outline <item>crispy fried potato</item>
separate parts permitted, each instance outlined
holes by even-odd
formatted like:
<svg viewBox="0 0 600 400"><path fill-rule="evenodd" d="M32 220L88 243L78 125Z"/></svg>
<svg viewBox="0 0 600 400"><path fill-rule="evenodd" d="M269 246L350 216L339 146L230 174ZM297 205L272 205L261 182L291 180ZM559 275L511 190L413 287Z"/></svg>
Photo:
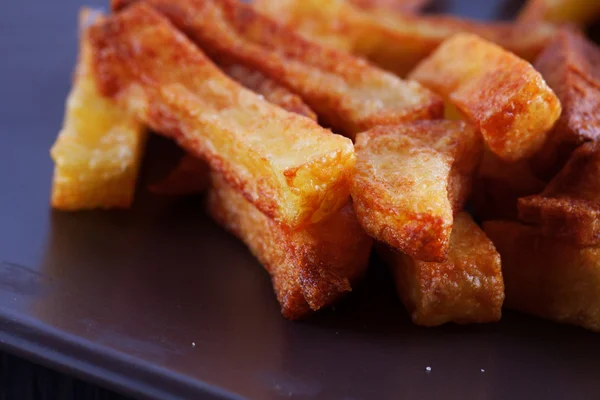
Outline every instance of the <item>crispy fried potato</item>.
<svg viewBox="0 0 600 400"><path fill-rule="evenodd" d="M600 331L600 258L600 248L592 247L581 249L560 240L544 236L537 228L523 225L517 222L497 221L484 222L484 230L494 244L501 256L506 293L505 306L509 308L559 322L577 325L596 331Z"/></svg>
<svg viewBox="0 0 600 400"><path fill-rule="evenodd" d="M506 161L516 161L532 155L543 145L548 133L561 114L561 104L553 91L549 88L540 74L528 63L494 44L471 34L459 34L444 42L433 54L418 65L409 76L444 96L469 118L480 130L490 150ZM469 54L462 58L461 54Z"/></svg>
<svg viewBox="0 0 600 400"><path fill-rule="evenodd" d="M368 10L380 11L386 13L390 11L401 12L413 12L421 10L424 7L431 1L428 0L349 0L349 2L358 7Z"/></svg>
<svg viewBox="0 0 600 400"><path fill-rule="evenodd" d="M458 202L452 197L464 190L454 187L460 180L460 176L469 176L477 166L482 148L479 133L464 122L439 120L435 121L420 121L401 125L375 128L359 134L355 146L357 161L352 178L351 193L359 222L371 236L419 260L430 261L443 261L447 254L453 218L453 207ZM453 181L451 177L455 174L459 177Z"/></svg>
<svg viewBox="0 0 600 400"><path fill-rule="evenodd" d="M349 175L356 159L351 141L322 128L312 120L284 110L272 104L228 78L206 58L200 50L162 16L145 4L139 3L90 28L97 73L104 94L112 96L156 131L176 140L180 146L195 156L207 160L211 168L219 172L250 201L266 214L289 227L298 228L305 224L317 222L339 210L347 201L349 190Z"/></svg>
<svg viewBox="0 0 600 400"><path fill-rule="evenodd" d="M573 150L585 141L596 140L600 138L600 85L600 49L576 31L563 29L541 54L535 64L535 68L541 73L548 84L555 92L562 104L563 112L545 145L533 158L531 162L537 174L545 178L551 178L562 168Z"/></svg>
<svg viewBox="0 0 600 400"><path fill-rule="evenodd" d="M566 165L560 172L548 185L541 194L519 199L519 216L522 221L539 225L544 234L558 237L575 245L584 246L595 246L600 244L600 142L591 142L581 146L574 152Z"/></svg>
<svg viewBox="0 0 600 400"><path fill-rule="evenodd" d="M211 216L220 224L243 241L269 273L284 316L290 319L298 319L329 305L351 290L352 286L362 277L366 269L373 240L361 229L350 203L326 220L293 232L284 228L260 212L217 174L212 174L212 183L208 199L208 209Z"/></svg>
<svg viewBox="0 0 600 400"><path fill-rule="evenodd" d="M446 16L432 16L410 15L361 9L346 0L254 0L255 7L278 21L282 21L305 36L329 47L349 52L366 58L383 68L404 76L449 37L462 32L471 32L496 43L525 59L533 61L557 29L552 25L538 22L534 25L517 25L510 23L484 23Z"/></svg>
<svg viewBox="0 0 600 400"><path fill-rule="evenodd" d="M600 3L596 0L529 0L520 13L518 17L518 21L529 25L542 21L547 21L555 23L574 23L580 25L584 25L593 21L600 16Z"/></svg>
<svg viewBox="0 0 600 400"><path fill-rule="evenodd" d="M303 102L301 98L284 87L255 70L236 64L219 60L218 66L230 77L245 87L262 96L268 101L288 111L303 115L316 121L316 114ZM183 157L165 179L151 186L153 193L172 196L182 196L200 193L207 189L209 181L209 167L204 161L188 154Z"/></svg>
<svg viewBox="0 0 600 400"><path fill-rule="evenodd" d="M439 263L418 261L402 253L396 252L382 244L377 246L377 251L389 266L394 276L397 291L415 324L425 326L436 326L451 322L464 324L499 321L504 297L504 289L500 257L493 244L466 212L457 214L453 226L447 260Z"/></svg>
<svg viewBox="0 0 600 400"><path fill-rule="evenodd" d="M519 198L539 193L544 189L546 183L538 178L533 172L527 160L509 163L502 160L492 153L489 149L485 149L480 166L473 183L473 190L471 200L471 208L475 217L479 220L486 220L499 219L516 220L518 216L517 203Z"/></svg>
<svg viewBox="0 0 600 400"><path fill-rule="evenodd" d="M351 138L358 132L380 125L386 125L415 120L441 117L443 113L443 102L439 97L415 82L404 81L367 63L363 60L345 53L325 48L304 38L274 21L258 13L249 5L233 0L143 0L163 13L212 57L227 57L238 63L252 68L277 81L299 95L318 115L322 123ZM113 6L118 9L133 0L113 0Z"/></svg>
<svg viewBox="0 0 600 400"><path fill-rule="evenodd" d="M301 97L275 81L267 77L258 71L236 63L219 60L218 65L227 75L245 87L262 96L269 102L278 106L290 112L305 116L316 121L317 117L307 104L303 101Z"/></svg>
<svg viewBox="0 0 600 400"><path fill-rule="evenodd" d="M102 14L83 8L80 14L80 52L72 89L67 100L63 126L50 153L55 164L51 201L53 208L65 210L76 210L96 208L128 208L133 201L138 173L144 149L146 130L142 124L112 101L101 96L97 89L92 70L92 53L86 27Z"/></svg>

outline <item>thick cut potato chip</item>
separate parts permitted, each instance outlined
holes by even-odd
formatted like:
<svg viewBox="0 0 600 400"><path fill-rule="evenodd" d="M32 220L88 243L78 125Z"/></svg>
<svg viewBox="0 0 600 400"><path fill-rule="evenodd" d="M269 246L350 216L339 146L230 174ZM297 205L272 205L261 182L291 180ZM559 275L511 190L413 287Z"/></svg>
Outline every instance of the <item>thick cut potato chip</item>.
<svg viewBox="0 0 600 400"><path fill-rule="evenodd" d="M600 258L600 247L591 247L582 249L557 239L544 236L538 229L515 222L499 221L490 221L483 224L485 231L501 255L506 294L505 306L509 308L559 322L572 324L596 331L600 331Z"/></svg>
<svg viewBox="0 0 600 400"><path fill-rule="evenodd" d="M146 133L144 126L110 99L103 98L97 88L93 74L93 61L92 52L86 28L89 23L101 15L84 8L80 14L80 53L72 88L67 100L63 126L50 152L55 164L51 201L53 208L65 210L75 210L97 208L128 208L133 201L138 173L144 148Z"/></svg>
<svg viewBox="0 0 600 400"><path fill-rule="evenodd" d="M596 140L600 138L600 64L600 49L580 34L574 31L563 29L548 46L536 61L535 66L558 97L562 105L563 112L544 146L533 158L531 162L537 174L545 178L550 178L560 170L573 150L585 141Z"/></svg>
<svg viewBox="0 0 600 400"><path fill-rule="evenodd" d="M318 117L303 100L300 96L256 70L239 64L219 60L218 65L227 75L243 86L262 96L268 101L290 112L305 116L316 121Z"/></svg>
<svg viewBox="0 0 600 400"><path fill-rule="evenodd" d="M461 182L460 176L469 176L476 167L481 155L481 140L477 131L463 122L438 120L440 121L422 121L400 125L376 128L359 134L355 146L357 160L352 179L351 192L358 218L364 228L371 236L419 260L430 261L443 261L447 254L453 218L453 207L458 202L452 197L464 190L454 187Z"/></svg>
<svg viewBox="0 0 600 400"><path fill-rule="evenodd" d="M396 252L383 245L377 249L392 271L398 292L414 323L423 326L437 326L448 322L463 323L481 323L498 321L501 316L501 310L504 298L504 285L502 275L500 257L493 244L467 213L457 214L453 226L447 260L439 263L418 261L404 254Z"/></svg>
<svg viewBox="0 0 600 400"><path fill-rule="evenodd" d="M289 227L297 228L305 224L316 222L334 213L346 204L349 193L349 177L356 158L351 141L324 129L312 120L284 110L272 104L228 78L191 42L162 16L145 4L139 3L90 28L97 72L104 94L112 96L156 131L177 141L180 146L195 156L206 160L212 169L220 173L250 201L266 214Z"/></svg>
<svg viewBox="0 0 600 400"><path fill-rule="evenodd" d="M404 76L415 67L417 63L427 56L445 40L458 33L465 32L473 33L492 41L526 59L532 62L556 32L556 28L550 24L538 23L534 25L518 25L510 23L484 23L447 16L414 15L363 9L346 0L254 0L255 7L277 21L281 21L304 35L329 47L349 52L366 58L383 68Z"/></svg>
<svg viewBox="0 0 600 400"><path fill-rule="evenodd" d="M418 11L427 5L431 1L427 0L349 0L349 2L358 7L368 10L380 11L386 13L390 11L401 12L413 12Z"/></svg>
<svg viewBox="0 0 600 400"><path fill-rule="evenodd" d="M217 174L212 174L212 184L208 199L208 209L211 216L220 224L243 241L269 273L284 316L290 319L298 319L329 305L351 290L352 286L362 277L366 269L373 240L361 229L350 203L326 220L296 231L289 231L260 212Z"/></svg>
<svg viewBox="0 0 600 400"><path fill-rule="evenodd" d="M238 63L252 68L277 81L299 95L318 115L322 123L351 138L358 132L380 125L396 124L401 122L441 117L443 113L443 102L439 97L415 82L405 81L349 54L325 48L316 43L307 40L269 18L258 13L249 5L233 0L143 0L165 15L213 58L226 57ZM115 9L133 1L129 0L113 1Z"/></svg>
<svg viewBox="0 0 600 400"><path fill-rule="evenodd" d="M600 16L600 3L596 0L528 0L518 17L519 22L525 23L530 26L534 23L542 21L547 21L555 23L574 23L580 25L584 25L593 21Z"/></svg>
<svg viewBox="0 0 600 400"><path fill-rule="evenodd" d="M539 73L528 63L494 44L471 34L459 34L444 42L434 53L417 66L410 76L448 99L479 128L490 150L506 161L516 161L530 156L539 150L561 112L561 103Z"/></svg>
<svg viewBox="0 0 600 400"><path fill-rule="evenodd" d="M471 208L476 219L481 220L503 219L514 220L518 218L517 202L519 198L540 193L547 184L538 178L533 172L528 160L523 160L509 163L500 159L486 148L480 166L473 183L473 190L471 198Z"/></svg>
<svg viewBox="0 0 600 400"><path fill-rule="evenodd" d="M592 246L600 244L600 142L590 142L579 147L573 154L565 166L540 194L519 199L519 213L520 219L526 222L539 225L544 234L559 237L563 240L581 246Z"/></svg>
<svg viewBox="0 0 600 400"><path fill-rule="evenodd" d="M300 97L257 71L237 64L228 63L220 60L218 67L230 77L245 87L262 96L268 101L283 108L288 111L303 115L316 121L316 116ZM209 180L209 167L204 161L189 154L183 157L165 179L153 185L151 189L154 193L175 196L182 196L200 193L207 189Z"/></svg>

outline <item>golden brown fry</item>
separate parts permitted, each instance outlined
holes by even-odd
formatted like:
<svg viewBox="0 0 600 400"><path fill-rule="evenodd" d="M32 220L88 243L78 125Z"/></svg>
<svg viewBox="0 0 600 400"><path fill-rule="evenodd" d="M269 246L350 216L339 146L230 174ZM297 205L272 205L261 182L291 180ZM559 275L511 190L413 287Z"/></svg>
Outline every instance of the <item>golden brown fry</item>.
<svg viewBox="0 0 600 400"><path fill-rule="evenodd" d="M434 121L420 121L401 125L375 128L359 134L355 146L357 161L353 174L351 192L358 218L361 224L371 236L419 260L430 261L443 261L447 254L453 218L453 205L457 205L456 199L450 197L462 192L454 188L459 178L449 187L455 173L459 176L470 176L477 165L481 152L481 140L476 130L463 122L438 120Z"/></svg>
<svg viewBox="0 0 600 400"><path fill-rule="evenodd" d="M328 219L314 225L292 232L282 227L259 211L216 174L212 174L212 184L208 199L208 210L212 217L220 224L243 241L271 275L275 292L280 303L283 315L290 319L298 319L329 305L351 290L352 286L361 278L366 269L373 240L361 229L350 203Z"/></svg>
<svg viewBox="0 0 600 400"><path fill-rule="evenodd" d="M268 101L288 111L303 115L316 121L316 114L303 102L301 98L276 82L266 77L259 72L240 65L219 60L218 66L230 77L245 87L262 96ZM204 161L188 154L184 156L166 178L151 187L152 191L158 194L177 196L182 196L200 193L207 189L209 181L209 167Z"/></svg>
<svg viewBox="0 0 600 400"><path fill-rule="evenodd" d="M314 223L336 212L346 203L349 192L349 176L355 160L351 141L321 128L313 121L275 106L229 79L208 60L201 51L163 17L147 5L139 3L93 27L90 31L93 44L97 76L105 94L114 96L121 104L158 132L176 140L181 147L198 157L207 160L211 168L219 172L263 212L287 226L296 228L308 223Z"/></svg>
<svg viewBox="0 0 600 400"><path fill-rule="evenodd" d="M471 32L494 42L532 62L553 35L557 29L550 24L540 23L533 25L517 25L510 23L484 23L447 16L434 16L410 15L360 9L346 0L254 0L255 7L278 21L282 21L305 36L330 47L349 52L366 58L376 64L401 76L405 76L419 62L433 51L445 40L458 33Z"/></svg>
<svg viewBox="0 0 600 400"><path fill-rule="evenodd" d="M490 150L506 161L516 161L532 155L543 145L548 133L561 114L561 105L553 91L549 88L540 74L528 63L494 44L471 34L459 34L444 42L434 53L418 65L409 77L422 83L446 98L468 117L480 130Z"/></svg>
<svg viewBox="0 0 600 400"><path fill-rule="evenodd" d="M447 260L439 263L418 261L404 254L396 252L383 245L378 246L377 250L390 267L394 276L397 290L414 323L423 326L437 326L448 322L463 323L481 323L498 321L501 316L501 310L504 298L504 285L502 275L500 257L493 244L467 213L462 212L455 217Z"/></svg>
<svg viewBox="0 0 600 400"><path fill-rule="evenodd" d="M262 96L269 102L278 106L290 112L305 116L313 120L317 121L317 116L302 99L302 98L277 82L267 77L258 71L232 62L226 62L219 60L218 65L227 75L245 87Z"/></svg>
<svg viewBox="0 0 600 400"><path fill-rule="evenodd" d="M535 66L558 97L562 104L563 112L545 145L532 160L532 165L537 173L544 178L551 178L560 170L573 150L579 145L588 140L598 140L600 136L600 83L600 49L580 34L574 31L563 29L548 46L536 61Z"/></svg>
<svg viewBox="0 0 600 400"><path fill-rule="evenodd" d="M548 185L541 194L519 199L519 216L522 221L539 225L543 234L559 237L563 240L579 246L594 246L600 244L600 142L590 142L579 147L573 154L565 166L560 172Z"/></svg>
<svg viewBox="0 0 600 400"><path fill-rule="evenodd" d="M581 249L560 240L544 236L534 227L522 225L516 222L498 221L484 222L484 229L502 257L502 267L506 291L505 307L556 321L580 326L600 332L600 248L596 247Z"/></svg>
<svg viewBox="0 0 600 400"><path fill-rule="evenodd" d="M539 193L544 189L546 183L535 176L527 160L508 163L500 159L486 148L479 169L474 180L471 204L474 216L480 220L504 219L511 220L516 220L518 216L517 203L519 198Z"/></svg>
<svg viewBox="0 0 600 400"><path fill-rule="evenodd" d="M543 21L547 21L555 23L574 23L580 25L584 25L593 21L600 16L600 3L596 0L529 0L520 13L518 19L519 22L529 25Z"/></svg>
<svg viewBox="0 0 600 400"><path fill-rule="evenodd" d="M394 11L395 12L415 12L420 10L430 2L429 0L347 0L352 4L357 7L368 10L384 12Z"/></svg>
<svg viewBox="0 0 600 400"><path fill-rule="evenodd" d="M164 14L212 57L225 57L252 68L277 81L299 95L319 115L320 121L352 139L356 133L379 125L395 124L400 122L441 117L443 113L443 103L439 97L415 82L404 81L367 63L363 60L342 52L325 48L304 38L274 21L258 13L249 5L233 0L143 0ZM135 0L118 0L113 2L114 8L120 8Z"/></svg>
<svg viewBox="0 0 600 400"><path fill-rule="evenodd" d="M87 26L96 19L101 17L100 13L87 9L82 9L80 13L80 53L72 88L67 101L63 126L51 151L52 158L55 163L51 201L53 208L65 210L76 210L96 208L128 208L133 201L138 173L146 139L146 131L143 125L112 101L101 96L96 85L93 74L92 51L87 32Z"/></svg>

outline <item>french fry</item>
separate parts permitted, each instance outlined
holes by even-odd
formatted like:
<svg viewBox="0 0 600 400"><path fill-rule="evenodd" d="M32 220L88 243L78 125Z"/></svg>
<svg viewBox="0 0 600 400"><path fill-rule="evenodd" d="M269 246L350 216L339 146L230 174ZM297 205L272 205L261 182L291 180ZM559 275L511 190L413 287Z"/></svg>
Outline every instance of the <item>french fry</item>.
<svg viewBox="0 0 600 400"><path fill-rule="evenodd" d="M311 109L315 111L323 124L351 138L357 133L378 125L386 125L415 120L436 118L443 116L443 102L439 97L415 82L403 81L397 77L348 54L323 47L302 37L271 19L256 12L250 5L234 0L144 0L165 15L213 58L225 57L257 70L301 96ZM133 0L113 0L113 8L122 8Z"/></svg>
<svg viewBox="0 0 600 400"><path fill-rule="evenodd" d="M537 228L523 225L517 222L499 221L484 222L484 230L494 244L501 256L506 295L505 304L507 308L563 323L572 324L600 332L600 248L596 247L581 248L541 234Z"/></svg>
<svg viewBox="0 0 600 400"><path fill-rule="evenodd" d="M565 166L540 195L534 195L519 199L519 216L521 220L540 226L543 234L554 236L578 246L596 246L600 244L600 142L591 142L583 145L574 152Z"/></svg>
<svg viewBox="0 0 600 400"><path fill-rule="evenodd" d="M600 49L579 33L571 30L563 29L547 47L535 63L535 68L539 71L558 97L562 105L563 111L561 116L543 147L531 160L532 165L536 173L544 178L551 178L561 169L574 149L586 141L600 139L600 115L597 111L600 107Z"/></svg>
<svg viewBox="0 0 600 400"><path fill-rule="evenodd" d="M116 99L126 108L154 130L176 140L181 147L195 156L206 160L212 169L224 175L225 179L263 212L289 228L298 228L309 223L314 223L334 213L346 204L349 193L349 176L355 161L351 140L325 130L312 120L284 110L272 104L228 78L191 42L162 16L146 4L136 4L90 28L90 35L94 47L95 65L103 93Z"/></svg>
<svg viewBox="0 0 600 400"><path fill-rule="evenodd" d="M545 188L546 183L535 175L527 159L509 163L502 160L492 153L489 149L485 149L480 166L474 179L471 200L471 209L476 219L483 221L497 219L516 220L518 216L517 204L519 198L539 193Z"/></svg>
<svg viewBox="0 0 600 400"><path fill-rule="evenodd" d="M230 77L245 87L262 96L268 101L288 111L303 115L316 121L316 116L300 97L263 75L259 72L240 65L219 60L219 67ZM209 167L204 161L187 153L165 179L153 185L151 189L154 193L173 196L182 196L200 193L207 189L209 181Z"/></svg>
<svg viewBox="0 0 600 400"><path fill-rule="evenodd" d="M600 2L593 0L528 0L518 17L518 21L528 25L542 21L546 21L556 23L573 23L579 25L584 25L593 21L600 16Z"/></svg>
<svg viewBox="0 0 600 400"><path fill-rule="evenodd" d="M561 103L539 73L528 63L494 44L471 34L458 34L441 44L436 51L418 65L409 76L440 94L451 102L477 126L490 150L506 161L515 161L529 157L541 148L549 132L561 114Z"/></svg>
<svg viewBox="0 0 600 400"><path fill-rule="evenodd" d="M504 298L504 285L502 275L500 257L493 244L467 213L461 212L455 217L447 260L439 263L418 261L402 253L396 252L384 245L378 245L377 250L389 266L393 274L397 290L414 323L423 326L438 326L449 322L462 323L481 323L498 321L501 316L501 310Z"/></svg>
<svg viewBox="0 0 600 400"><path fill-rule="evenodd" d="M371 236L416 259L426 261L443 261L447 255L454 213L459 202L452 196L469 190L455 188L456 184L466 183L459 177L471 175L479 162L482 146L478 132L463 121L421 121L394 126L379 127L359 134L355 146L357 161L352 178L351 193L358 219L363 227Z"/></svg>
<svg viewBox="0 0 600 400"><path fill-rule="evenodd" d="M255 7L260 11L300 32L305 36L324 45L364 57L383 68L404 76L441 44L445 40L458 33L467 32L476 34L498 44L525 59L533 61L556 32L556 27L546 23L537 23L533 25L506 23L479 23L475 21L446 16L413 15L362 9L346 0L254 0Z"/></svg>
<svg viewBox="0 0 600 400"><path fill-rule="evenodd" d="M430 2L429 0L349 0L354 6L368 10L380 11L384 13L391 11L407 13L405 12L415 12L420 10Z"/></svg>
<svg viewBox="0 0 600 400"><path fill-rule="evenodd" d="M366 269L373 240L361 229L350 203L326 220L296 231L287 230L260 212L221 177L212 173L212 183L208 198L208 211L215 220L245 243L271 276L274 289L281 307L282 313L287 319L302 319L311 313L329 305L351 290L352 286L362 277Z"/></svg>
<svg viewBox="0 0 600 400"><path fill-rule="evenodd" d="M67 100L63 126L51 151L51 155L55 165L51 198L52 206L57 209L66 210L76 210L98 208L128 208L133 201L138 173L144 149L146 134L144 126L110 99L103 98L99 92L94 79L92 52L87 32L87 26L96 19L102 17L100 13L87 9L82 9L79 16L80 34L80 53L72 88Z"/></svg>

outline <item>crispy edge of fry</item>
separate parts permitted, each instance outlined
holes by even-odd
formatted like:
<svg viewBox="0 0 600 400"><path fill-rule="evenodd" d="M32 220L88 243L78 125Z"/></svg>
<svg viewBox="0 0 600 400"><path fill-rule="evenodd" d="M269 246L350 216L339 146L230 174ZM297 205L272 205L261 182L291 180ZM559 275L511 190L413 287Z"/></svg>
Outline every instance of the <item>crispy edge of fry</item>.
<svg viewBox="0 0 600 400"><path fill-rule="evenodd" d="M483 224L484 230L495 245L502 258L502 266L506 290L506 299L505 304L507 308L563 323L569 323L600 332L600 252L599 247L578 248L563 241L543 235L537 228L523 225L517 222L501 221L488 221Z"/></svg>
<svg viewBox="0 0 600 400"><path fill-rule="evenodd" d="M482 147L478 132L463 121L420 121L393 126L382 126L359 134L355 146L357 160L351 182L351 193L358 219L365 230L372 236L417 259L427 261L442 261L446 258L450 237L453 212L462 201L460 197L470 190L457 188L457 184L470 183L468 177L478 165ZM406 174L397 175L401 168Z"/></svg>
<svg viewBox="0 0 600 400"><path fill-rule="evenodd" d="M440 263L417 261L404 254L396 252L381 243L375 248L391 269L397 290L414 323L418 325L431 327L451 322L460 324L494 322L500 320L502 306L504 299L504 287L500 256L491 241L467 213L463 212L455 216L447 260Z"/></svg>
<svg viewBox="0 0 600 400"><path fill-rule="evenodd" d="M115 97L156 131L177 141L179 145L189 152L208 161L211 168L219 172L263 212L293 229L324 219L344 206L349 194L349 179L355 157L351 141L324 129L312 120L286 111L272 104L228 78L190 41L163 16L145 3L138 3L112 16L105 23L93 26L90 31L95 48L95 66L104 94Z"/></svg>
<svg viewBox="0 0 600 400"><path fill-rule="evenodd" d="M586 39L581 33L567 28L561 30L545 49L536 61L534 65L561 101L563 111L561 116L541 150L532 158L531 163L536 173L543 178L548 179L555 175L564 165L573 151L583 142L600 139L600 117L597 111L600 106L600 48Z"/></svg>
<svg viewBox="0 0 600 400"><path fill-rule="evenodd" d="M532 25L544 21L556 23L573 23L579 25L584 25L592 21L600 15L600 3L588 0L529 0L521 10L517 18L518 22L524 25Z"/></svg>
<svg viewBox="0 0 600 400"><path fill-rule="evenodd" d="M103 98L97 89L93 75L92 54L87 27L104 16L100 11L82 7L79 13L79 55L71 89L66 102L63 125L51 150L51 155L55 164L51 197L52 208L68 211L98 208L129 208L133 201L139 169L144 151L147 134L145 127L132 116L128 115L109 99ZM128 140L113 141L121 153L128 154L121 165L113 167L110 171L103 171L91 165L93 159L89 160L88 170L68 171L63 164L64 150L64 146L76 139L97 131L96 121L88 120L79 115L87 109L96 114L96 118L101 118L105 127L104 137L114 136L118 134L127 136ZM78 174L76 179L63 177L74 173Z"/></svg>
<svg viewBox="0 0 600 400"><path fill-rule="evenodd" d="M519 199L518 205L520 220L537 225L541 228L541 232L546 235L558 237L562 240L578 246L595 246L600 244L600 142L589 142L575 150L566 165L539 195L534 195Z"/></svg>
<svg viewBox="0 0 600 400"><path fill-rule="evenodd" d="M527 158L532 155L542 147L548 134L560 116L562 108L559 100L540 74L528 63L493 43L472 34L460 33L445 41L413 70L410 77L439 93L457 106L480 130L490 150L506 161L516 161ZM456 58L456 54L461 54L468 51L469 58Z"/></svg>
<svg viewBox="0 0 600 400"><path fill-rule="evenodd" d="M212 57L226 57L257 70L280 83L301 96L306 103L318 114L323 124L351 138L357 133L378 125L387 125L416 120L440 118L443 114L443 101L430 90L413 81L404 81L399 78L347 53L324 47L305 38L272 19L256 11L251 5L234 0L113 0L113 9L120 9L138 1L151 5L164 14Z"/></svg>
<svg viewBox="0 0 600 400"><path fill-rule="evenodd" d="M352 286L363 276L366 270L373 240L361 229L350 203L327 220L293 232L286 229L263 214L247 201L220 176L213 173L208 199L209 214L222 226L243 241L272 277L272 282L284 316L290 319L299 319L308 316L312 311L316 311L331 304L350 291Z"/></svg>
<svg viewBox="0 0 600 400"><path fill-rule="evenodd" d="M290 112L305 116L316 121L316 115L303 101L300 97L257 71L241 65L222 60L218 60L217 64L227 75L245 87L262 96L268 101L283 108ZM150 190L157 194L172 196L182 196L201 193L207 190L210 179L209 174L210 170L206 162L186 153L165 179L151 186Z"/></svg>
<svg viewBox="0 0 600 400"><path fill-rule="evenodd" d="M535 24L487 23L447 16L411 15L361 9L344 0L254 0L255 7L264 13L283 22L304 35L327 46L365 57L376 64L401 76L406 76L421 60L427 56L446 39L455 34L462 32L470 32L495 42L529 61L533 61L556 31L556 27L551 24L539 22Z"/></svg>
<svg viewBox="0 0 600 400"><path fill-rule="evenodd" d="M405 13L410 12L412 13L417 12L424 8L431 0L348 0L355 6L367 10L375 10L384 13L391 12L400 12Z"/></svg>

